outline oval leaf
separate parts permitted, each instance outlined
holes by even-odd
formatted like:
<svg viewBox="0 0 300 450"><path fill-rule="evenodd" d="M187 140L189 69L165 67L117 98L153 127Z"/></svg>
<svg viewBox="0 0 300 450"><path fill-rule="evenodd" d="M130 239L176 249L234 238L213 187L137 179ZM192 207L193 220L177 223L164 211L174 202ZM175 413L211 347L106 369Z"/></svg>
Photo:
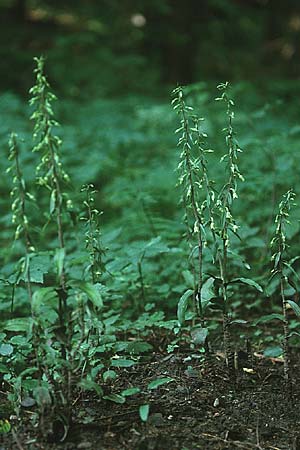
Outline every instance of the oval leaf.
<svg viewBox="0 0 300 450"><path fill-rule="evenodd" d="M125 397L129 396L134 395L140 392L140 389L136 387L132 387L134 388L130 388L125 390L121 392L121 395Z"/></svg>
<svg viewBox="0 0 300 450"><path fill-rule="evenodd" d="M139 414L142 421L146 422L148 418L149 414L149 410L150 408L149 404L144 404L139 407Z"/></svg>
<svg viewBox="0 0 300 450"><path fill-rule="evenodd" d="M5 419L6 420L0 420L0 434L3 433L3 434L8 433L11 429L11 425L9 421Z"/></svg>
<svg viewBox="0 0 300 450"><path fill-rule="evenodd" d="M160 386L167 383L174 381L174 379L170 377L165 377L163 378L159 378L155 380L154 380L148 384L147 388L150 390L155 389Z"/></svg>
<svg viewBox="0 0 300 450"><path fill-rule="evenodd" d="M12 354L13 352L13 346L10 344L1 344L0 347L0 355L3 356L8 356Z"/></svg>

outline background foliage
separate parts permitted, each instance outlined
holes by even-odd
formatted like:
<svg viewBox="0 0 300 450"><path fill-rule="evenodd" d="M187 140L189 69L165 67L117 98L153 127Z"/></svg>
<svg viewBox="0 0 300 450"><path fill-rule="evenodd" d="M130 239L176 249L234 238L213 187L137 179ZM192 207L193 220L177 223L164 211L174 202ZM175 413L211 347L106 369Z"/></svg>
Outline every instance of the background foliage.
<svg viewBox="0 0 300 450"><path fill-rule="evenodd" d="M0 82L2 87L17 90L25 95L31 84L32 57L45 52L49 62L48 73L51 81L55 80L56 88L69 95L82 98L90 94L100 96L104 94L119 95L132 90L156 93L164 85L196 82L200 80L252 80L287 77L292 78L298 76L300 56L298 42L300 29L300 8L298 0L287 0L283 9L281 0L208 0L200 2L196 0L175 3L170 0L149 1L145 0L100 0L69 0L64 2L41 0L1 0L1 35L6 44L1 46L2 74Z"/></svg>

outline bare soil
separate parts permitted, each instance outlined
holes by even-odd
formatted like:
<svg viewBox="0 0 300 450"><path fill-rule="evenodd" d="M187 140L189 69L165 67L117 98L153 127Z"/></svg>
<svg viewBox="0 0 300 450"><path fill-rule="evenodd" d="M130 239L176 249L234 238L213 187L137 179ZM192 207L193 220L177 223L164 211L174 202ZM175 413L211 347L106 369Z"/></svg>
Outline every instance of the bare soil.
<svg viewBox="0 0 300 450"><path fill-rule="evenodd" d="M128 398L124 404L117 404L88 393L75 395L72 407L72 423L63 442L59 442L64 432L59 421L51 425L54 431L45 441L37 435L39 430L31 424L34 408L23 409L21 425L12 419L13 433L0 436L0 450L44 449L55 450L61 449L124 450L180 450L208 449L218 450L249 449L300 450L300 380L299 367L295 358L291 365L292 382L289 389L285 384L283 378L283 366L281 360L263 358L258 355L253 357L252 361L240 360L236 383L229 380L222 356L212 355L206 359L194 357L190 350L183 349L176 354L158 353L152 354L149 360L128 369L120 370L119 377L113 383L104 385L105 394L118 393L130 387L139 387L141 392ZM149 382L160 377L171 377L175 380L149 392L147 388ZM139 416L139 406L146 403L150 405L150 413L147 423L142 422Z"/></svg>

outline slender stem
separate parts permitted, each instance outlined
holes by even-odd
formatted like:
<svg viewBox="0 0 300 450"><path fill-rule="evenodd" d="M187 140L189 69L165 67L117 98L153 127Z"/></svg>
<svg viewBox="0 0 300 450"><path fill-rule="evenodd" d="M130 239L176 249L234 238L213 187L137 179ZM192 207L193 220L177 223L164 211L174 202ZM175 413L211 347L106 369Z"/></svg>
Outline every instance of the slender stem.
<svg viewBox="0 0 300 450"><path fill-rule="evenodd" d="M91 197L90 192L91 191L87 190L87 205L88 221L89 235L93 241L95 233L94 226L94 219L92 214L91 203ZM92 245L89 246L91 261L91 275L93 284L97 283L96 282L96 278L95 267L96 256L95 247L92 241Z"/></svg>
<svg viewBox="0 0 300 450"><path fill-rule="evenodd" d="M289 337L289 323L287 313L287 304L285 295L284 290L284 276L281 276L280 281L280 293L282 302L283 322L283 329L284 333L283 340L283 347L284 369L284 377L287 383L288 381L289 383L289 347L288 343Z"/></svg>
<svg viewBox="0 0 300 450"><path fill-rule="evenodd" d="M142 262L140 261L139 260L137 266L138 268L139 278L141 290L141 293L143 304L144 307L146 303L146 297L145 290L144 279L142 269Z"/></svg>

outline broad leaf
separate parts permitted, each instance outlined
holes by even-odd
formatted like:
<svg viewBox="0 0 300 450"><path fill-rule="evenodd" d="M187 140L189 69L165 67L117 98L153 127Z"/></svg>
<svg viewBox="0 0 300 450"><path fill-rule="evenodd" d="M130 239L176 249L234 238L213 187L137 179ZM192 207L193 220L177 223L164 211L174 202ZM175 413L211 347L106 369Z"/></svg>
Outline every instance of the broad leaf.
<svg viewBox="0 0 300 450"><path fill-rule="evenodd" d="M204 345L206 339L208 334L208 329L206 328L197 328L191 331L191 336L194 344L199 345Z"/></svg>
<svg viewBox="0 0 300 450"><path fill-rule="evenodd" d="M211 300L216 297L216 295L213 288L214 284L215 281L213 277L209 277L204 283L201 289L201 304L203 309L205 310Z"/></svg>
<svg viewBox="0 0 300 450"><path fill-rule="evenodd" d="M73 281L69 283L72 287L77 289L85 293L90 300L94 305L96 307L100 309L103 307L103 303L102 296L100 290L102 286L101 284L93 284L89 282L81 281Z"/></svg>
<svg viewBox="0 0 300 450"><path fill-rule="evenodd" d="M28 331L32 323L32 319L30 318L15 318L17 319L12 319L5 322L2 327L4 330L9 331L19 332L20 331Z"/></svg>
<svg viewBox="0 0 300 450"><path fill-rule="evenodd" d="M38 255L34 254L27 257L27 261L25 261L25 267L24 272L19 279L27 282L28 278L28 274L30 274L30 281L33 283L37 283L42 284L44 281L44 275L49 272L50 264L50 257L48 254L44 255Z"/></svg>
<svg viewBox="0 0 300 450"><path fill-rule="evenodd" d="M12 354L13 352L13 346L10 344L1 344L0 347L0 355L3 356L8 356Z"/></svg>
<svg viewBox="0 0 300 450"><path fill-rule="evenodd" d="M128 344L126 349L127 353L138 354L146 352L153 350L153 346L150 344L146 342L140 341L133 341Z"/></svg>
<svg viewBox="0 0 300 450"><path fill-rule="evenodd" d="M264 356L269 357L278 357L282 355L283 351L281 347L279 346L273 346L275 347L270 347L266 348L264 352Z"/></svg>
<svg viewBox="0 0 300 450"><path fill-rule="evenodd" d="M41 306L44 305L52 305L53 301L57 302L57 294L56 290L52 287L43 287L45 288L41 288L34 292L32 299L32 309L36 312L38 312Z"/></svg>
<svg viewBox="0 0 300 450"><path fill-rule="evenodd" d="M188 305L188 303L190 298L193 294L193 290L189 289L183 294L178 303L177 312L177 316L179 324L182 326L185 320L185 315Z"/></svg>

